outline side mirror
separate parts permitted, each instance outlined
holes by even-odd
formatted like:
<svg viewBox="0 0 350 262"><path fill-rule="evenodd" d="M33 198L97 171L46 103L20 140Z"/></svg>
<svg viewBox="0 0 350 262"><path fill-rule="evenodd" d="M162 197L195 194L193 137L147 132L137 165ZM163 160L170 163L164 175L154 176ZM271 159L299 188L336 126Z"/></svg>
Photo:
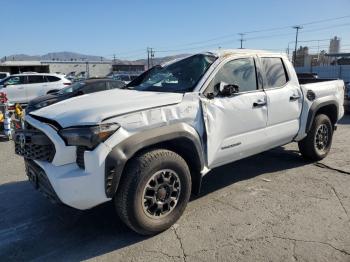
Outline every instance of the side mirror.
<svg viewBox="0 0 350 262"><path fill-rule="evenodd" d="M239 92L239 86L234 84L228 84L224 82L220 82L219 84L218 82L217 88L218 94L223 97L229 97Z"/></svg>

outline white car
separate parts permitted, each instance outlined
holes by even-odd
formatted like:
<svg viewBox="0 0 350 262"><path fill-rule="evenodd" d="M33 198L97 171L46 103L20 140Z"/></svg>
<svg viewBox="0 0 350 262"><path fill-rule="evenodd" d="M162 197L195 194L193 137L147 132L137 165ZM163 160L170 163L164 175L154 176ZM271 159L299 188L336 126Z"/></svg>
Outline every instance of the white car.
<svg viewBox="0 0 350 262"><path fill-rule="evenodd" d="M66 86L71 84L71 82L63 76L58 74L40 73L24 73L20 74L16 74L9 76L1 81L0 82L0 92L6 93L8 100L15 103L27 104L31 100L39 96L43 95L60 90Z"/></svg>
<svg viewBox="0 0 350 262"><path fill-rule="evenodd" d="M110 200L114 201L119 216L130 228L141 234L154 234L170 227L181 215L185 209L191 193L198 194L203 176L212 169L243 158L295 141L304 157L315 161L326 157L331 147L333 133L336 129L337 121L343 116L344 82L339 80L300 84L293 66L286 56L262 51L239 49L197 54L143 73L124 90L112 90L75 97L29 113L26 117L26 127L15 134L15 152L25 158L27 176L34 186L51 199L77 209L88 209Z"/></svg>
<svg viewBox="0 0 350 262"><path fill-rule="evenodd" d="M9 76L10 76L10 73L6 72L0 72L0 81Z"/></svg>

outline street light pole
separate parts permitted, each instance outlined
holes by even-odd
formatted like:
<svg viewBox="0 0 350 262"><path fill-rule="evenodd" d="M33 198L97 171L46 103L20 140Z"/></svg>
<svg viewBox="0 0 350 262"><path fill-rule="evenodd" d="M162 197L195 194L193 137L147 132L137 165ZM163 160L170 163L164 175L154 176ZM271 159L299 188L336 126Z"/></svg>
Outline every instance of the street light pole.
<svg viewBox="0 0 350 262"><path fill-rule="evenodd" d="M297 53L297 49L298 35L300 29L302 29L302 26L295 26L292 28L296 29L296 35L295 46L295 50L293 62L294 68L295 66Z"/></svg>
<svg viewBox="0 0 350 262"><path fill-rule="evenodd" d="M243 49L243 40L244 42L243 36L246 34L242 33L239 33L239 34L241 37L239 41L240 41L240 49Z"/></svg>

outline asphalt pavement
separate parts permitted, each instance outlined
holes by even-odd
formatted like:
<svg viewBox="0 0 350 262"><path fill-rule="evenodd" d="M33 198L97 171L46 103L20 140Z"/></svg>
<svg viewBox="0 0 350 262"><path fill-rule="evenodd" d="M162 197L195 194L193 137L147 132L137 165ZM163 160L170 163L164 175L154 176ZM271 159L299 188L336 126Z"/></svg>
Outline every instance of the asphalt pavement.
<svg viewBox="0 0 350 262"><path fill-rule="evenodd" d="M327 158L317 163L311 163L302 159L295 143L260 154L213 170L205 177L201 196L192 199L180 220L170 229L158 235L150 237L139 236L121 223L110 202L88 211L80 212L54 205L32 188L25 175L23 160L15 155L12 142L0 142L0 261L71 261L84 260L113 261L298 261L350 261L350 115L343 118L334 136L332 151Z"/></svg>

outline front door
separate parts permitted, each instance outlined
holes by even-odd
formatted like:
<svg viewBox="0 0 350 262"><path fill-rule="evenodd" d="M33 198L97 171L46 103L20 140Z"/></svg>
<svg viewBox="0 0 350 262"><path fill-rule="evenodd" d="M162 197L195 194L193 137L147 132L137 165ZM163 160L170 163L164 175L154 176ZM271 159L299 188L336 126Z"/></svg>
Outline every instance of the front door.
<svg viewBox="0 0 350 262"><path fill-rule="evenodd" d="M4 87L4 91L6 94L10 102L23 103L25 103L27 99L25 87L26 85L26 76L11 76L3 83Z"/></svg>
<svg viewBox="0 0 350 262"><path fill-rule="evenodd" d="M254 57L248 57L246 58L240 58L226 62L219 69L208 85L204 93L206 97L202 98L203 112L207 135L207 157L208 167L212 168L255 154L264 150L266 146L264 140L264 133L267 123L267 100L265 92L259 88ZM216 95L216 87L221 83L233 84L239 86L239 92L229 97L224 97L219 94ZM207 98L209 93L214 94L214 98Z"/></svg>

